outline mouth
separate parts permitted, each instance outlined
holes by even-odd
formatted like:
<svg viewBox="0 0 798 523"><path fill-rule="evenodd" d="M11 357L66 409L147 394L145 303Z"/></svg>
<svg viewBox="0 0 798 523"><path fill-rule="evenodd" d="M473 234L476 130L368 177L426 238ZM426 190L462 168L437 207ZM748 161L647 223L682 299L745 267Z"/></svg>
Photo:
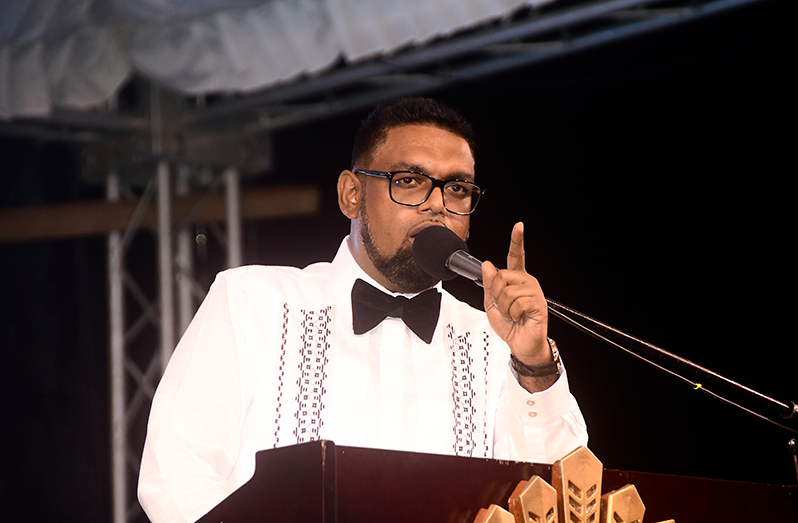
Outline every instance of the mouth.
<svg viewBox="0 0 798 523"><path fill-rule="evenodd" d="M409 230L408 236L411 242L413 242L416 236L423 230L429 227L435 226L446 227L443 223L435 221L434 222L430 221L431 222L424 222L420 224L415 226Z"/></svg>

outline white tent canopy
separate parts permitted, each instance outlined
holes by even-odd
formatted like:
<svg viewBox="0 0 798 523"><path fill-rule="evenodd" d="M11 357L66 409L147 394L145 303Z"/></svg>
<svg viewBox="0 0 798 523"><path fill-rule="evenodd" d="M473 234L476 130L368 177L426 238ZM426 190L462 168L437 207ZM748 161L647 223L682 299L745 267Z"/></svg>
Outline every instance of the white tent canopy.
<svg viewBox="0 0 798 523"><path fill-rule="evenodd" d="M246 93L323 71L342 59L349 63L392 52L511 14L519 8L547 4L550 0L63 0L11 0L0 3L0 119L49 116L55 108L77 110L91 108L106 103L135 71L161 86L188 95L221 92Z"/></svg>

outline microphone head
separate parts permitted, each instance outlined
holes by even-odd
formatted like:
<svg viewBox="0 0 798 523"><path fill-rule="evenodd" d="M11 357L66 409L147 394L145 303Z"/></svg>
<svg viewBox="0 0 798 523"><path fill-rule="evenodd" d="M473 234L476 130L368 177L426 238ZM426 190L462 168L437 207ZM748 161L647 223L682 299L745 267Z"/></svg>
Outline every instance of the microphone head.
<svg viewBox="0 0 798 523"><path fill-rule="evenodd" d="M414 258L420 268L437 280L450 280L458 275L447 268L447 262L453 253L459 250L468 251L466 242L450 230L441 226L432 226L422 230L414 239L412 250Z"/></svg>

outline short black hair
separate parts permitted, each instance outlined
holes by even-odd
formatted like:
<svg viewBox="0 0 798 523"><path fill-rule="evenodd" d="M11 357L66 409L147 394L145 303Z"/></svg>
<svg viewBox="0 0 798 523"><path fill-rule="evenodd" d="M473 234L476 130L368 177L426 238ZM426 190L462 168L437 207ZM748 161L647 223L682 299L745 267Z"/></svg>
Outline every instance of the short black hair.
<svg viewBox="0 0 798 523"><path fill-rule="evenodd" d="M390 129L407 125L431 125L450 132L466 140L474 158L476 145L474 130L470 123L458 112L445 104L429 98L409 97L379 104L374 109L361 123L355 137L352 152L351 164L352 168L363 168L362 162L368 162L377 146L384 142Z"/></svg>

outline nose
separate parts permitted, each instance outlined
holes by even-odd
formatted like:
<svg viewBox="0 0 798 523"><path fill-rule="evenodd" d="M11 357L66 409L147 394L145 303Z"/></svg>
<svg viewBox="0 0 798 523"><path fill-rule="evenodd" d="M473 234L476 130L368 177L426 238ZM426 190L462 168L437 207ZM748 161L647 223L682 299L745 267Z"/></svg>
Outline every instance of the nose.
<svg viewBox="0 0 798 523"><path fill-rule="evenodd" d="M429 196L425 202L421 204L420 209L424 210L429 209L437 213L441 213L445 210L445 206L443 200L443 187L433 187L432 191Z"/></svg>

